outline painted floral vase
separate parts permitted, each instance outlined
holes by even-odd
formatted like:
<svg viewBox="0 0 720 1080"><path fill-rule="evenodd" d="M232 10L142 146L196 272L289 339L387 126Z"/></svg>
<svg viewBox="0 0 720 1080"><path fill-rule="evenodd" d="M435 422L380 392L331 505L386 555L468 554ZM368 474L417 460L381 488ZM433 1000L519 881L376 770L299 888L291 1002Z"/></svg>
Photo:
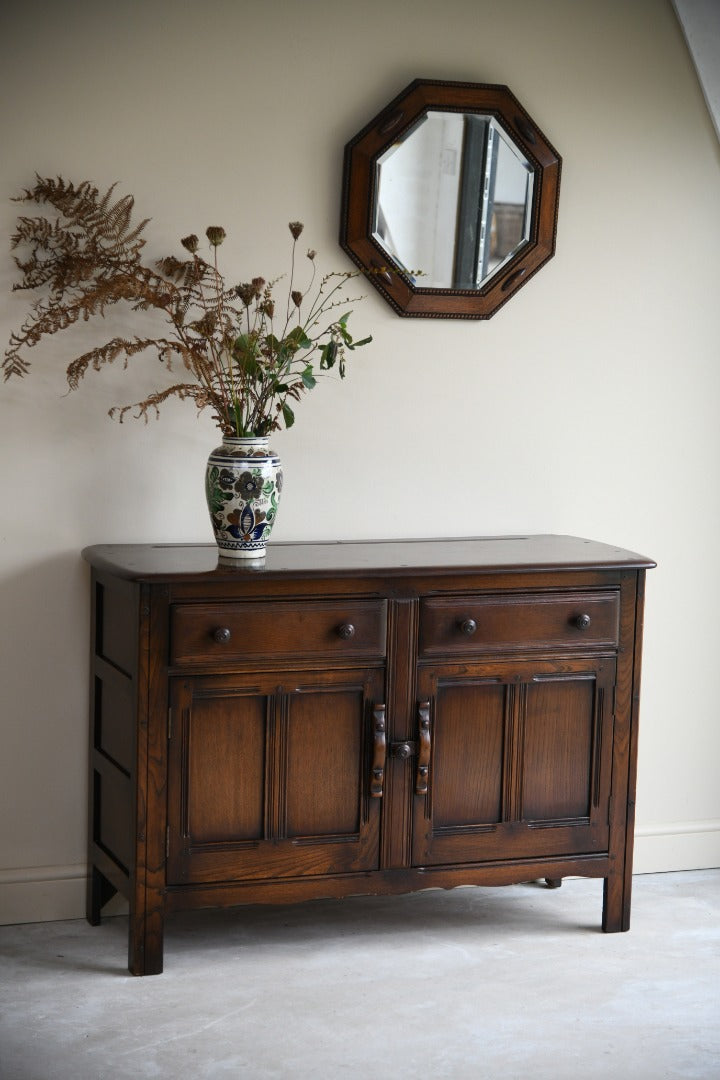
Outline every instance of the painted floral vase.
<svg viewBox="0 0 720 1080"><path fill-rule="evenodd" d="M275 520L282 483L281 459L269 448L269 437L234 437L224 436L222 444L209 455L206 473L206 496L220 557L235 560L261 559L265 556L266 546Z"/></svg>

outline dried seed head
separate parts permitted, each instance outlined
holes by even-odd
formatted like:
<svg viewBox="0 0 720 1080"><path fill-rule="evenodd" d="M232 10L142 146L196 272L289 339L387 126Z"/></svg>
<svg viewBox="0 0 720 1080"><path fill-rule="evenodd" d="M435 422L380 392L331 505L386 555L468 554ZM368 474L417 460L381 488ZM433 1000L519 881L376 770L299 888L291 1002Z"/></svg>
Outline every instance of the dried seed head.
<svg viewBox="0 0 720 1080"><path fill-rule="evenodd" d="M274 301L270 298L266 298L261 306L261 310L268 318L272 319L274 315L275 306Z"/></svg>
<svg viewBox="0 0 720 1080"><path fill-rule="evenodd" d="M219 246L223 242L226 237L226 231L220 226L209 226L206 230L206 235L211 245L215 247Z"/></svg>
<svg viewBox="0 0 720 1080"><path fill-rule="evenodd" d="M298 239L302 232L304 227L303 223L296 221L289 223L289 228L294 240Z"/></svg>
<svg viewBox="0 0 720 1080"><path fill-rule="evenodd" d="M255 299L261 299L263 289L266 283L262 277L254 277L251 283L255 291Z"/></svg>
<svg viewBox="0 0 720 1080"><path fill-rule="evenodd" d="M296 307L298 308L302 305L303 295L300 291L294 290L291 293L291 297Z"/></svg>
<svg viewBox="0 0 720 1080"><path fill-rule="evenodd" d="M193 254L198 250L199 242L197 235L191 234L181 239L181 243L184 248Z"/></svg>
<svg viewBox="0 0 720 1080"><path fill-rule="evenodd" d="M315 259L317 252L313 249L309 249L307 252L307 258L312 261Z"/></svg>
<svg viewBox="0 0 720 1080"><path fill-rule="evenodd" d="M252 303L256 296L256 292L254 284L252 282L248 283L243 283L235 287L236 293L246 307L247 307Z"/></svg>

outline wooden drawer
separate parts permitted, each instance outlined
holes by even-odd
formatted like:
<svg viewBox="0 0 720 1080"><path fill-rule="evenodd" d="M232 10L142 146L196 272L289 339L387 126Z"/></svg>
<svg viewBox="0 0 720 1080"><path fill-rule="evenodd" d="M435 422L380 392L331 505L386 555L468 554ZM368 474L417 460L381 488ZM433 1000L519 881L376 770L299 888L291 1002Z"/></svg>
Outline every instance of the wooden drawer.
<svg viewBox="0 0 720 1080"><path fill-rule="evenodd" d="M472 596L425 599L421 605L419 645L420 655L426 657L479 653L499 650L516 652L533 649L617 647L619 631L619 593L615 591L598 592L569 592L558 594L533 594Z"/></svg>
<svg viewBox="0 0 720 1080"><path fill-rule="evenodd" d="M235 662L247 659L358 658L381 658L386 654L386 601L350 599L346 601L287 601L197 604L179 604L172 607L170 658L171 665Z"/></svg>

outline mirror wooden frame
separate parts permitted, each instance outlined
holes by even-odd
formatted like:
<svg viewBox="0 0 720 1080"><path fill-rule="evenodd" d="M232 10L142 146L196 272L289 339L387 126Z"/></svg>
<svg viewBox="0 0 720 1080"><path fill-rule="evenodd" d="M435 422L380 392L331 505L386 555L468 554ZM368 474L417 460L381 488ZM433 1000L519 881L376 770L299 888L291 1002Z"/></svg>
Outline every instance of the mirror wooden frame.
<svg viewBox="0 0 720 1080"><path fill-rule="evenodd" d="M487 319L503 306L555 253L561 165L561 158L507 86L416 79L363 128L345 147L340 245L400 316ZM373 236L377 194L377 160L430 109L449 112L477 113L495 117L533 166L534 178L529 239L512 258L477 289L423 288L409 278Z"/></svg>

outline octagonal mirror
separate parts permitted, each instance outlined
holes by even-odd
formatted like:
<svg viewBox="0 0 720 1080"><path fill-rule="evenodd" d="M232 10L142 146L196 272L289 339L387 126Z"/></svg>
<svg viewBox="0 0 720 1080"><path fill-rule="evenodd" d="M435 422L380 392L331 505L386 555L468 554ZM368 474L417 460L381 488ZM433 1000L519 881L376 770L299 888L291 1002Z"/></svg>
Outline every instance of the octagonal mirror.
<svg viewBox="0 0 720 1080"><path fill-rule="evenodd" d="M416 80L346 145L340 244L401 316L489 318L554 254L561 159L506 86Z"/></svg>

